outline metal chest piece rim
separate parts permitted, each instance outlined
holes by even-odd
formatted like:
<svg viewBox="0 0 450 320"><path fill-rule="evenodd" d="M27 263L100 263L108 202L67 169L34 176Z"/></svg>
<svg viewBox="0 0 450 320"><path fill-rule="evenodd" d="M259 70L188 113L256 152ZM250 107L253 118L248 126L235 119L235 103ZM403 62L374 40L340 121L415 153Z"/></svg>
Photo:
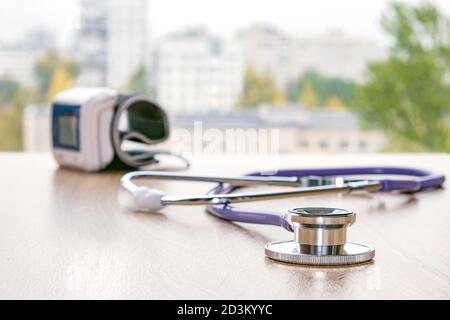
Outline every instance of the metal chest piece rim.
<svg viewBox="0 0 450 320"><path fill-rule="evenodd" d="M297 208L287 211L286 215L294 230L294 239L285 241L277 241L269 243L265 246L265 252L266 256L274 260L289 263L306 265L329 266L348 265L362 263L372 260L375 255L375 249L369 245L353 242L348 242L346 238L347 234L347 228L355 222L356 214L350 211L342 209L334 208L311 207L309 208Z"/></svg>

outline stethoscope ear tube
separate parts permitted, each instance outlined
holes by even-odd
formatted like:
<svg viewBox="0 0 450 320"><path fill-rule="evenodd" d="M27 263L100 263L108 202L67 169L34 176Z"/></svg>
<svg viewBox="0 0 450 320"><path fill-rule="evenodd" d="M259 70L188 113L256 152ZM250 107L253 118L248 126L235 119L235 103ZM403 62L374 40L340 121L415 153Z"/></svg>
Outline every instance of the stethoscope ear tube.
<svg viewBox="0 0 450 320"><path fill-rule="evenodd" d="M413 193L421 191L426 189L433 188L438 188L442 186L445 181L445 176L433 174L425 177L420 177L415 180L400 180L384 179L378 180L382 186L379 192L388 192L397 191L407 193Z"/></svg>
<svg viewBox="0 0 450 320"><path fill-rule="evenodd" d="M382 186L379 192L390 192L394 191L405 192L417 192L425 189L441 187L445 181L445 175L433 173L429 171L415 168L399 167L339 167L337 168L323 168L301 169L284 169L276 171L276 176L281 177L290 177L294 176L301 177L315 176L320 177L341 176L382 175L407 176L407 179L398 179L388 178L372 179L379 182ZM264 172L254 172L247 175L250 176L265 176Z"/></svg>
<svg viewBox="0 0 450 320"><path fill-rule="evenodd" d="M140 208L146 208L150 211L156 211L167 205L200 205L221 204L226 205L230 203L237 203L284 198L296 196L302 196L343 192L350 192L356 190L376 191L380 189L380 184L375 181L354 181L337 185L330 185L310 187L299 187L273 191L238 193L211 193L204 195L163 196L159 191L142 187L137 187L131 180L134 178L144 177L161 178L175 177L181 180L191 180L195 181L199 179L204 180L206 177L197 177L183 174L170 174L163 172L134 172L124 175L121 180L121 184L123 188L127 189L134 195L136 206ZM256 180L249 178L241 178L246 183L250 180ZM214 177L210 177L211 181L218 178ZM273 183L273 178L268 180ZM262 177L258 182L262 183ZM236 182L236 178L231 179ZM297 182L298 186L301 183Z"/></svg>
<svg viewBox="0 0 450 320"><path fill-rule="evenodd" d="M233 212L233 208L228 204L233 203L288 197L345 192L351 192L356 190L375 191L389 191L416 192L426 188L440 187L446 178L442 175L435 175L423 170L387 167L379 168L364 167L360 168L309 169L293 170L281 170L274 176L265 177L260 174L253 174L243 177L201 176L173 173L149 171L138 171L129 173L123 176L121 180L122 187L130 192L134 198L134 207L151 211L156 211L167 205L223 205L222 209L209 210L219 216L231 215L230 221L238 218ZM180 196L165 196L159 191L142 187L137 187L131 180L135 178L148 178L171 179L191 181L218 181L219 185L211 190L208 194L199 196L192 195ZM341 183L332 185L321 185L310 187L302 187L302 178L309 175L324 177L332 175L364 175L370 174L413 175L414 178L400 180L390 179L368 180L346 180L341 177ZM297 185L297 187L278 191L274 191L243 193L228 193L230 189L226 190L223 186L228 182L232 186L239 186L251 184L268 184ZM246 214L244 218L239 218L248 222L254 223L259 217L253 219L254 214ZM260 221L267 221L263 216Z"/></svg>
<svg viewBox="0 0 450 320"><path fill-rule="evenodd" d="M223 205L223 207L210 207L210 212L224 218L229 216L228 220L256 223L278 224L279 218L269 219L263 216L259 217L249 212L240 214L233 212L234 208L228 205L231 203L273 199L278 198L342 192L349 192L357 190L374 191L389 191L416 192L428 188L440 187L446 178L442 175L432 174L424 170L390 167L367 167L363 168L347 168L282 170L278 172L276 176L265 176L255 173L242 177L202 176L164 172L146 171L131 172L123 176L121 180L121 186L133 194L135 206L141 209L157 211L166 205ZM169 179L192 181L205 181L210 182L217 181L220 183L206 195L166 196L159 191L147 188L137 187L131 180L135 178L146 178ZM341 175L345 176L352 175L370 175L413 175L414 177L407 180L390 179L364 180L346 180L340 176L340 184L321 185L310 187L302 187L302 179L309 176L327 177ZM297 185L297 187L288 189L262 192L240 193L230 193L230 189L223 186L239 186L253 184L264 184Z"/></svg>

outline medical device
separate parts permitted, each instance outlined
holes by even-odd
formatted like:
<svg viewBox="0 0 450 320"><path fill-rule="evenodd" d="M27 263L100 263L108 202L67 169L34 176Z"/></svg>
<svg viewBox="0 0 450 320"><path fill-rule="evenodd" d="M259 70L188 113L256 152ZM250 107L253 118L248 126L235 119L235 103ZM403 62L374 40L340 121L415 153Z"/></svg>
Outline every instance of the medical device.
<svg viewBox="0 0 450 320"><path fill-rule="evenodd" d="M371 246L346 241L346 229L355 222L356 216L353 212L335 208L295 208L284 213L264 212L234 207L229 204L233 203L280 198L339 193L348 193L356 191L413 193L428 189L441 187L445 179L443 175L418 169L398 167L361 167L354 168L287 169L278 171L275 175L267 176L257 173L237 177L209 176L150 171L139 171L127 173L121 178L122 204L133 210L155 212L168 205L207 205L207 211L216 216L226 220L249 223L276 225L294 233L293 240L268 243L265 248L266 257L283 262L312 265L345 265L369 261L375 256L375 250ZM205 195L168 196L158 190L136 185L133 179L153 179L159 179L212 182L219 183ZM233 192L242 187L257 184L291 187L287 189L257 192ZM364 175L371 177L360 178Z"/></svg>
<svg viewBox="0 0 450 320"><path fill-rule="evenodd" d="M87 171L96 171L106 169L129 169L158 163L158 155L165 154L176 156L187 165L187 161L183 158L166 151L149 149L149 146L159 143L167 139L169 135L169 128L167 116L163 109L144 95L140 94L123 95L112 89L99 87L77 87L62 91L56 96L52 104L52 115L51 119L53 155L59 165Z"/></svg>

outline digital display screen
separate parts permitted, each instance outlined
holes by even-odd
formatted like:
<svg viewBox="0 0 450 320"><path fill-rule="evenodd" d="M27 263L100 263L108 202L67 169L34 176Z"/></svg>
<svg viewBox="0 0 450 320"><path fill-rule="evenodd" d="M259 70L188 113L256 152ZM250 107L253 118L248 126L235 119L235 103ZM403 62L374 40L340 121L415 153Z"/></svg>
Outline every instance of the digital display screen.
<svg viewBox="0 0 450 320"><path fill-rule="evenodd" d="M77 129L78 125L78 117L71 115L62 115L57 118L58 124L57 122L58 128L58 144L64 146L73 147L77 147L78 145Z"/></svg>
<svg viewBox="0 0 450 320"><path fill-rule="evenodd" d="M80 105L53 104L52 127L52 131L53 143L54 147L78 151L80 150L80 134L79 130L80 112Z"/></svg>

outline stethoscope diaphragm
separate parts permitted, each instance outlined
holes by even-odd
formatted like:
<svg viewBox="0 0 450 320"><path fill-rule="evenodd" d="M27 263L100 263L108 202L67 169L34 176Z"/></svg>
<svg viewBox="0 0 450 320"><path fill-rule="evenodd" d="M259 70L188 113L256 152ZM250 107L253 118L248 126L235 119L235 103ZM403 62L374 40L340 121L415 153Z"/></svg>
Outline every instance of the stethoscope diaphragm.
<svg viewBox="0 0 450 320"><path fill-rule="evenodd" d="M351 242L347 242L339 253L327 254L313 254L299 251L296 246L296 244L292 239L287 241L279 241L268 243L265 247L265 253L268 258L282 262L305 265L316 265L331 266L357 264L369 261L373 259L375 255L375 249L367 245Z"/></svg>
<svg viewBox="0 0 450 320"><path fill-rule="evenodd" d="M311 207L313 208L298 208L290 210L286 213L288 219L294 230L294 240L280 241L268 243L265 247L265 252L266 256L272 259L283 262L307 265L346 265L366 262L372 260L375 255L375 249L368 245L351 242L347 242L347 228L355 222L356 214L350 211L334 208Z"/></svg>

